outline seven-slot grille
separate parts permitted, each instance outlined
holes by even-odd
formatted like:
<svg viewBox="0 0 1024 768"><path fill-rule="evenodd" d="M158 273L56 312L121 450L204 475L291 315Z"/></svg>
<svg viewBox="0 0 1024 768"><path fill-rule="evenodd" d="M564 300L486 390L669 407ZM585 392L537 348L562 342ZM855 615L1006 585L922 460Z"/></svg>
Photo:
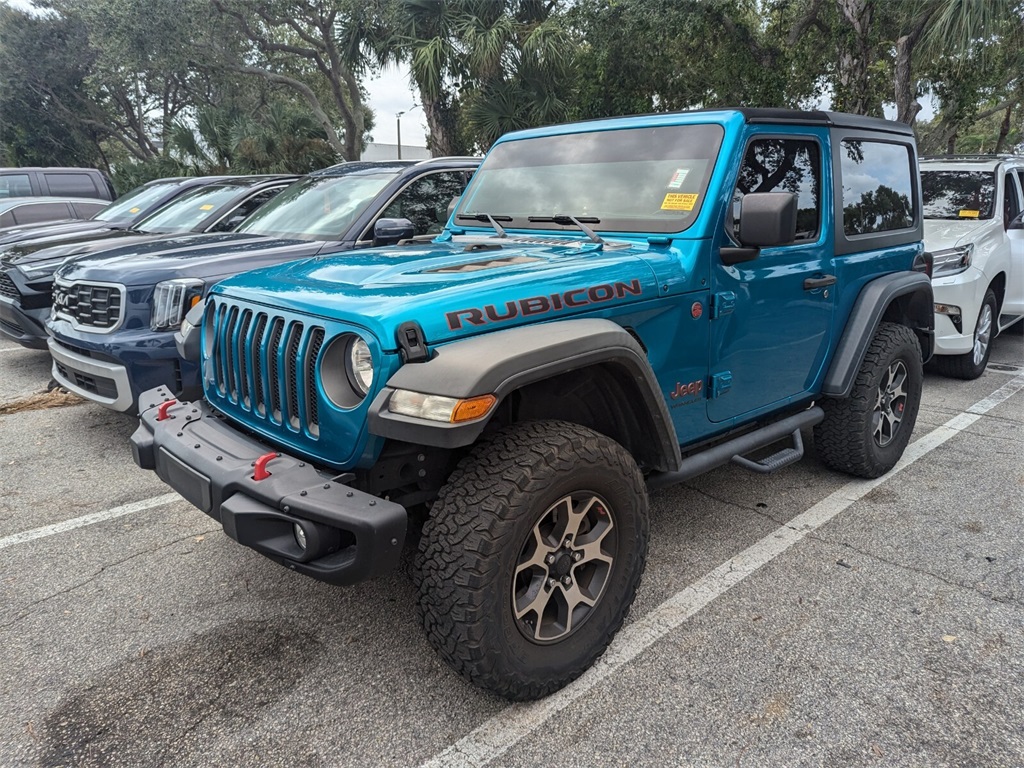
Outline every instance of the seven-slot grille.
<svg viewBox="0 0 1024 768"><path fill-rule="evenodd" d="M303 431L315 438L319 436L319 418L317 400L316 361L325 339L325 330L321 327L307 324L258 310L217 303L208 316L208 332L214 333L211 368L215 390L230 402L243 408L254 416L275 424L286 425L295 431Z"/></svg>
<svg viewBox="0 0 1024 768"><path fill-rule="evenodd" d="M56 316L72 320L78 327L91 328L108 331L117 327L121 320L123 304L123 287L106 284L78 283L66 284L55 282L53 290L53 308Z"/></svg>
<svg viewBox="0 0 1024 768"><path fill-rule="evenodd" d="M15 284L8 274L6 270L0 270L0 295L15 299L19 298L20 294Z"/></svg>

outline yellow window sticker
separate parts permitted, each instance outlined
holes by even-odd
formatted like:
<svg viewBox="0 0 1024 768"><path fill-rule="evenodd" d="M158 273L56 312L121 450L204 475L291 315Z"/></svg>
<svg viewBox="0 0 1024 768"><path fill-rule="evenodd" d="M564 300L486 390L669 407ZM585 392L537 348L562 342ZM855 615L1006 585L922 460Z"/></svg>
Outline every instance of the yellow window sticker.
<svg viewBox="0 0 1024 768"><path fill-rule="evenodd" d="M130 213L134 214L139 212L141 208L136 207L132 207L134 208L129 209L129 213Z"/></svg>
<svg viewBox="0 0 1024 768"><path fill-rule="evenodd" d="M203 211L208 211L213 209L215 205L209 204L205 204L199 207L199 209Z"/></svg>
<svg viewBox="0 0 1024 768"><path fill-rule="evenodd" d="M972 210L966 209L959 211L959 216L963 218L980 218L980 210Z"/></svg>
<svg viewBox="0 0 1024 768"><path fill-rule="evenodd" d="M681 194L679 193L668 193L665 197L661 206L662 211L663 210L692 211L698 198L698 194L692 193Z"/></svg>
<svg viewBox="0 0 1024 768"><path fill-rule="evenodd" d="M680 189L682 186L688 174L689 170L684 168L682 169L677 169L668 183L668 189Z"/></svg>

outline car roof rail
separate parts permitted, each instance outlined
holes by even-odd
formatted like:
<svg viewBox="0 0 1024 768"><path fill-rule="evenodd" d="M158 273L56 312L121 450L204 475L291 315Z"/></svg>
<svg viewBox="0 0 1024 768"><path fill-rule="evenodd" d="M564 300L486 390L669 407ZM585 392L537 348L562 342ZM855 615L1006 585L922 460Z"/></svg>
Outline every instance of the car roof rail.
<svg viewBox="0 0 1024 768"><path fill-rule="evenodd" d="M417 165L421 165L433 162L442 161L475 161L479 162L482 158L479 156L474 156L464 155L462 156L454 155L452 156L439 156L421 160L415 164Z"/></svg>
<svg viewBox="0 0 1024 768"><path fill-rule="evenodd" d="M1002 160L1017 159L1021 157L1010 153L954 153L952 154L930 155L922 156L918 159L922 161L941 160L975 160L979 161L992 160Z"/></svg>

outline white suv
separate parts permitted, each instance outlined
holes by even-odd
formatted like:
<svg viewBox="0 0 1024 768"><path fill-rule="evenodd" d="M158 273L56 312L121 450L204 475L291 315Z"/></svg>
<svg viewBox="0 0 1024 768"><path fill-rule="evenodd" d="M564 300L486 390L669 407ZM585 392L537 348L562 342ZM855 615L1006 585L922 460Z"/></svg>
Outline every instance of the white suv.
<svg viewBox="0 0 1024 768"><path fill-rule="evenodd" d="M923 200L925 245L934 257L933 284L936 317L934 365L945 375L974 380L985 371L993 337L1024 317L1024 157L967 155L921 158L920 167Z"/></svg>

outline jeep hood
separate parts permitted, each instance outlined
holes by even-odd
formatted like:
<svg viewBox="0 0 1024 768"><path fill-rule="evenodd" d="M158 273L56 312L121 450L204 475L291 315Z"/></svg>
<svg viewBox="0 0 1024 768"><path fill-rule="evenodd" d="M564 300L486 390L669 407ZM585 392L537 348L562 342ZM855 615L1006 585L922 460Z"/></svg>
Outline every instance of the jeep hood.
<svg viewBox="0 0 1024 768"><path fill-rule="evenodd" d="M650 251L645 244L602 250L588 240L566 246L509 242L498 247L492 241L484 243L452 242L361 251L309 259L238 275L219 284L213 291L244 301L355 325L371 331L387 349L394 348L394 329L405 321L419 322L429 343L522 324L546 321L659 296L657 276L647 260Z"/></svg>
<svg viewBox="0 0 1024 768"><path fill-rule="evenodd" d="M324 243L281 239L237 233L216 233L162 236L77 258L64 267L60 275L61 279L100 282L117 282L132 286L151 285L162 280L181 277L209 278L232 274L259 267L314 255Z"/></svg>

